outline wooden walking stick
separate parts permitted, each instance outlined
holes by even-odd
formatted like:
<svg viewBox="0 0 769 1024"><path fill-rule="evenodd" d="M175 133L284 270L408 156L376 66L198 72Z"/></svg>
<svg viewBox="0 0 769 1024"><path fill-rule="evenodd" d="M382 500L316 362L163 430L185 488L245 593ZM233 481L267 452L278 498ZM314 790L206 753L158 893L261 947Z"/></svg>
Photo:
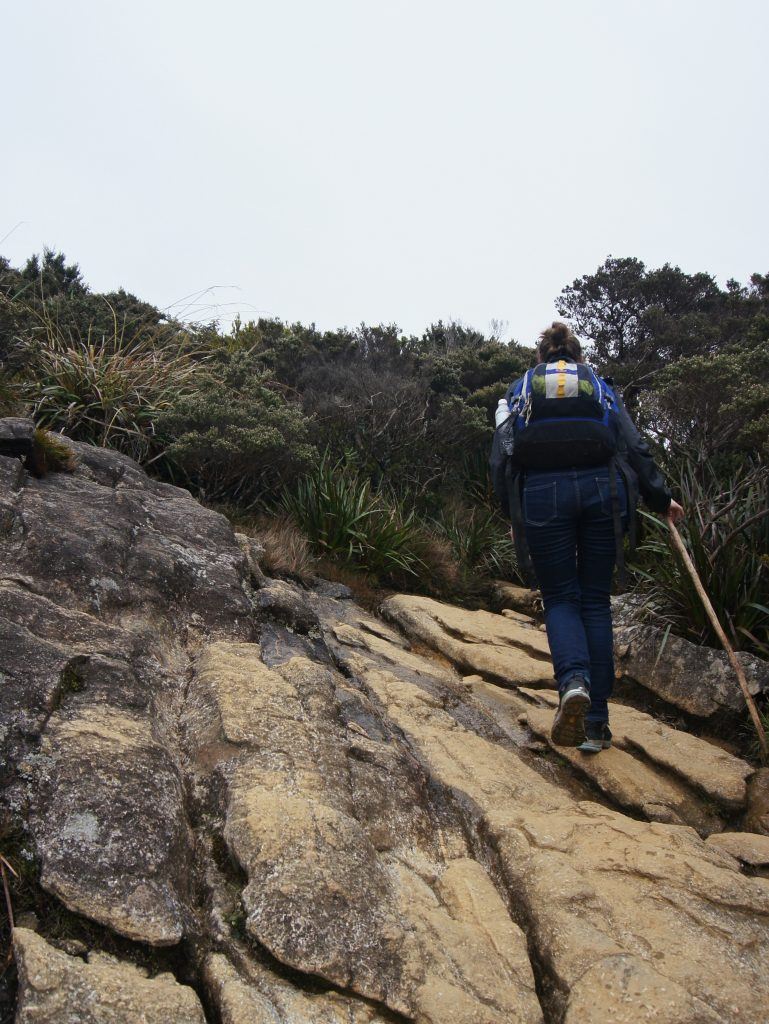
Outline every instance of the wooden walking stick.
<svg viewBox="0 0 769 1024"><path fill-rule="evenodd" d="M745 673L720 623L695 567L679 533L672 519L667 520L674 546L680 555L688 572L713 627L727 655L736 675L757 733L763 761L769 760L769 752L766 735L753 698L749 691Z"/></svg>

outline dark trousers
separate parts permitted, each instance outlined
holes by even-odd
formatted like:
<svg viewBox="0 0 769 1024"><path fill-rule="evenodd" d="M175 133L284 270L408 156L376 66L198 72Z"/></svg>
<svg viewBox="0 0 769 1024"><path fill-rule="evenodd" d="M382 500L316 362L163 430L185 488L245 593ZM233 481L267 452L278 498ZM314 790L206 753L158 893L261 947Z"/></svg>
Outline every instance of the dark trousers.
<svg viewBox="0 0 769 1024"><path fill-rule="evenodd" d="M547 634L559 691L577 674L590 682L591 706L586 719L597 722L608 722L607 700L611 696L614 680L613 646L610 593L616 550L609 472L607 466L587 469L527 472L523 491L523 515L530 554L543 599ZM624 524L627 520L627 498L623 482L618 478L617 491Z"/></svg>

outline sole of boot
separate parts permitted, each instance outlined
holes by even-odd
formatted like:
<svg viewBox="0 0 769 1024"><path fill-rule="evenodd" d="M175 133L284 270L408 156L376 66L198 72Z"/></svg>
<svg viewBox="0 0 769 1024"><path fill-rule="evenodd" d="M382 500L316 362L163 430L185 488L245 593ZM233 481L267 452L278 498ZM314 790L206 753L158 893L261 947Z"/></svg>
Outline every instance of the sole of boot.
<svg viewBox="0 0 769 1024"><path fill-rule="evenodd" d="M580 744L577 749L584 753L590 754L594 754L606 749L610 748L612 744L611 740L595 740L587 739L585 742Z"/></svg>
<svg viewBox="0 0 769 1024"><path fill-rule="evenodd" d="M561 705L557 710L551 731L551 738L554 745L576 747L586 742L584 723L585 716L591 702L588 693L577 691L566 695Z"/></svg>

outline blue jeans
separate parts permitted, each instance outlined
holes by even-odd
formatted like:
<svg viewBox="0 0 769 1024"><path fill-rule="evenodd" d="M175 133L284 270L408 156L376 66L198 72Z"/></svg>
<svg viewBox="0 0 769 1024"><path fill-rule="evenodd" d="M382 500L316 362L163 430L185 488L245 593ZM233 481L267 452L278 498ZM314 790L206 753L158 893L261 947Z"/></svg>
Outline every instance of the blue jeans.
<svg viewBox="0 0 769 1024"><path fill-rule="evenodd" d="M585 469L550 471L527 471L523 491L523 515L530 554L543 599L546 629L557 681L560 692L576 676L582 676L590 682L591 705L585 719L596 722L608 722L608 699L611 695L614 681L613 645L610 594L616 547L608 467L592 467ZM623 480L618 478L617 489L623 524L627 522L627 498Z"/></svg>

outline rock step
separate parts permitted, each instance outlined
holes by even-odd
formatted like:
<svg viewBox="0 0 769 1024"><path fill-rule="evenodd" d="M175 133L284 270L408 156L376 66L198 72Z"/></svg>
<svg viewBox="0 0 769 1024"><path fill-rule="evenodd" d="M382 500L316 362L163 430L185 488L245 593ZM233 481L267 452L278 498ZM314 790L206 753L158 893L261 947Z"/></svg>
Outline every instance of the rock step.
<svg viewBox="0 0 769 1024"><path fill-rule="evenodd" d="M704 835L724 827L722 820L706 808L684 787L651 768L624 750L616 747L603 751L597 756L582 753L574 748L554 745L550 739L550 732L553 716L551 710L537 707L526 711L525 718L531 730L544 739L555 752L586 777L619 806L643 815L647 820L691 825Z"/></svg>
<svg viewBox="0 0 769 1024"><path fill-rule="evenodd" d="M769 836L742 832L724 832L709 837L706 841L712 846L729 854L743 864L753 868L769 868Z"/></svg>
<svg viewBox="0 0 769 1024"><path fill-rule="evenodd" d="M610 709L610 721L614 745L631 754L641 753L650 762L676 777L720 806L724 812L736 813L745 809L747 796L747 781L755 770L751 765L708 741L672 727L639 710L612 702ZM558 705L558 697L554 691L544 691L521 688L520 692L536 704L545 704L552 709ZM596 761L604 757L604 753L590 760Z"/></svg>
<svg viewBox="0 0 769 1024"><path fill-rule="evenodd" d="M450 659L462 672L479 673L504 685L548 686L552 684L552 666L546 637L534 624L481 610L471 611L413 595L396 595L383 602L381 611L387 619L397 624L410 638L418 640Z"/></svg>
<svg viewBox="0 0 769 1024"><path fill-rule="evenodd" d="M552 748L614 802L651 820L691 825L703 834L721 830L728 819L745 810L748 778L754 773L751 765L693 735L672 728L635 709L613 704L611 713L615 747L597 757L586 756L571 748ZM530 624L503 615L459 609L426 598L398 595L384 603L383 612L409 635L451 660L459 669L509 687L510 698L507 703L513 713L526 715L530 728L550 745L551 709L558 701L541 657L547 650L547 640ZM484 684L464 683L481 696ZM514 690L528 700L516 702ZM536 676L534 690L528 680Z"/></svg>
<svg viewBox="0 0 769 1024"><path fill-rule="evenodd" d="M550 736L554 708L557 703L548 691L520 691L529 695L530 700L525 700L516 693L483 681L473 685L473 692L498 716L506 714L501 708L506 708L511 720L527 725L554 752L597 788L613 803L649 820L690 825L704 835L723 829L724 821L708 802L704 801L688 786L680 782L666 771L658 771L644 761L640 761L629 752L618 747L603 751L598 755L586 755L573 748L559 746L552 743Z"/></svg>

